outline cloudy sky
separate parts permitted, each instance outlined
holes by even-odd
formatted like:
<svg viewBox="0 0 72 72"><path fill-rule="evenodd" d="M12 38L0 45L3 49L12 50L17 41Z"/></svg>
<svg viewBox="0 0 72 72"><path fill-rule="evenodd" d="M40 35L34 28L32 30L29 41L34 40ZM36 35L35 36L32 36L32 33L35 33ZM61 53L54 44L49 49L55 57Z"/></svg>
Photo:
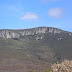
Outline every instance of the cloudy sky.
<svg viewBox="0 0 72 72"><path fill-rule="evenodd" d="M0 29L21 29L32 28L42 26L53 27L62 29L67 31L71 31L72 33L72 0L0 0Z"/></svg>

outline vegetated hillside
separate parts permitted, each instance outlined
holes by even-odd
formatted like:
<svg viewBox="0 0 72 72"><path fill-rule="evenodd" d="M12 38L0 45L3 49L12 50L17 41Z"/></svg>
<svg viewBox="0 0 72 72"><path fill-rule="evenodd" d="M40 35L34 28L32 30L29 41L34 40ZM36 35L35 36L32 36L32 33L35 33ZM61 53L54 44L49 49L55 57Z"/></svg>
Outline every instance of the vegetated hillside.
<svg viewBox="0 0 72 72"><path fill-rule="evenodd" d="M31 66L30 64L32 64L32 66L31 68L35 66L34 65L38 65L38 66L37 67L40 68L38 67L42 68L39 66L40 64L42 67L42 64L44 64L48 66L49 68L48 64L49 66L49 63L53 63L59 61L59 62L65 59L69 59L72 60L72 33L70 32L63 31L58 29L52 28L52 31L49 32L48 28L45 32L41 32L43 31L43 26L41 29L41 26L37 32L40 30L40 32L39 33L35 33L31 35L32 34L28 35L20 35L20 36L16 38L17 37L13 38L5 38L1 37L0 40L0 61L2 65L5 64L12 64L19 63L19 61L22 65L24 63L25 67L26 65L26 64ZM25 62L22 63L22 61L27 61ZM46 67L47 66L43 67L42 69ZM36 67L34 68L35 70L36 68ZM48 33L47 31L48 29ZM56 30L58 31L55 31Z"/></svg>

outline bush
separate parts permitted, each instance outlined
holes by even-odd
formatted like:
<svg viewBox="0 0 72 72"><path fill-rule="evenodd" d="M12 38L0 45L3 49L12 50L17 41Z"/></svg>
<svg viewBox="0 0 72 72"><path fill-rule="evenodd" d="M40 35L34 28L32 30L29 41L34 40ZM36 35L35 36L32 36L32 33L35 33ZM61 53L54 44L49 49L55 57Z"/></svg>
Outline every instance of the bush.
<svg viewBox="0 0 72 72"><path fill-rule="evenodd" d="M53 71L51 72L72 72L72 61L68 60L64 60L63 62L59 64L60 63L54 64L52 66Z"/></svg>

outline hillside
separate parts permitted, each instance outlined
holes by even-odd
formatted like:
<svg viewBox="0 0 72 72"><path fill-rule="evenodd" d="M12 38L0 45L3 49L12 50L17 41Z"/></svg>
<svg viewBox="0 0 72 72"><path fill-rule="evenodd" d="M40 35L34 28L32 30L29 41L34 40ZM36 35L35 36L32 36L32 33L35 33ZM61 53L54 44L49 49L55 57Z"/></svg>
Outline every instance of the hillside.
<svg viewBox="0 0 72 72"><path fill-rule="evenodd" d="M4 65L11 66L15 64L16 64L23 67L22 69L24 69L25 67L26 71L24 72L29 72L27 71L28 67L27 67L29 64L30 69L28 70L33 69L31 70L36 70L37 67L37 70L42 70L44 68L44 69L46 68L50 68L50 64L54 63L58 61L60 62L65 59L67 59L72 60L72 33L70 32L64 31L56 28L46 27L39 27L37 28L30 29L20 30L0 30L0 64L4 66ZM2 70L1 66L0 69L1 70ZM42 67L43 65L44 67ZM17 70L17 67L16 68Z"/></svg>

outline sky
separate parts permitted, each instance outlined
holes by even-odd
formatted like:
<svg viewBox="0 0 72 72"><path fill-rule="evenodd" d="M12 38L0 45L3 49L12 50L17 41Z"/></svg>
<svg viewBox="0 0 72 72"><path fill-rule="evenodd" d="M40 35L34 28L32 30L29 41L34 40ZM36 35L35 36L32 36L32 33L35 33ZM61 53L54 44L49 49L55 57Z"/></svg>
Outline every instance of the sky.
<svg viewBox="0 0 72 72"><path fill-rule="evenodd" d="M24 29L38 27L44 27L42 26L47 27L52 27L57 28L68 31L72 32L72 0L0 0L0 29Z"/></svg>

